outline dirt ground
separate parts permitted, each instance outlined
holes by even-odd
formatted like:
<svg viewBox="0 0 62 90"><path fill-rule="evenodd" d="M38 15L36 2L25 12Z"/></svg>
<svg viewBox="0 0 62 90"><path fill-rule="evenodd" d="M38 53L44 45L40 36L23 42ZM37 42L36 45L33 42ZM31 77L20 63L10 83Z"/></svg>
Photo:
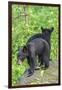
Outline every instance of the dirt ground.
<svg viewBox="0 0 62 90"><path fill-rule="evenodd" d="M51 84L56 83L57 85L58 81L58 73L59 75L58 70L59 67L58 66L58 61L56 60L54 61L50 61L50 65L48 69L46 70L38 69L40 70L35 70L34 74L32 76L28 77L23 76L18 79L17 81L17 85L27 85L40 84Z"/></svg>

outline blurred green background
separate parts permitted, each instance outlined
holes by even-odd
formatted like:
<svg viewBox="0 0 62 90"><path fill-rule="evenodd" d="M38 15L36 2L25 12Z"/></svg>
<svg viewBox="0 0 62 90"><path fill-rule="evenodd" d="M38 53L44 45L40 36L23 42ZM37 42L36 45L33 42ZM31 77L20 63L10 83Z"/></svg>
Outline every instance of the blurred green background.
<svg viewBox="0 0 62 90"><path fill-rule="evenodd" d="M54 30L51 37L51 55L50 55L52 59L53 60L57 60L58 52L58 31L59 33L58 26L59 24L58 19L59 15L58 17L59 10L58 7L54 7L53 5L53 7L49 6L36 6L26 5L28 6L24 5L14 5L16 4L12 5L12 85L16 85L16 82L19 76L21 76L28 66L26 58L22 65L17 65L16 61L17 61L18 46L22 46L25 45L29 37L35 34L40 32L41 34L41 26L44 27L45 27L49 28L54 27Z"/></svg>

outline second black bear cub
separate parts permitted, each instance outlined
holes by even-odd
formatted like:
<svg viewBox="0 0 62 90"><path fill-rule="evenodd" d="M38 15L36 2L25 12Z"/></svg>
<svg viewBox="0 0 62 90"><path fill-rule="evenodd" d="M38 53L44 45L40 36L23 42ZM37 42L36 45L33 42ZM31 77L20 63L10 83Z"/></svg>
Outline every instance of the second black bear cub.
<svg viewBox="0 0 62 90"><path fill-rule="evenodd" d="M51 41L50 43L51 37L51 35L54 29L53 27L49 29L50 28L45 28L41 27L42 33L39 33L32 36L28 39L27 43L34 39L39 38L41 38L47 41L49 45L50 46Z"/></svg>

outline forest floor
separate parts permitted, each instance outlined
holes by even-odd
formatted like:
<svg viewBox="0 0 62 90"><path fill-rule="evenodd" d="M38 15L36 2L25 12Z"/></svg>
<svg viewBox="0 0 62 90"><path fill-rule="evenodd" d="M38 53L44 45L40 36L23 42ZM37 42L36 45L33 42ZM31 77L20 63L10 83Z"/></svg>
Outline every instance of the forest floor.
<svg viewBox="0 0 62 90"><path fill-rule="evenodd" d="M50 65L48 69L44 70L40 69L39 70L35 70L34 74L32 76L28 77L23 77L23 76L18 79L17 81L17 85L32 85L35 84L33 85L40 84L55 84L53 83L58 84L58 78L59 80L58 75L59 74L58 71L59 70L58 67L59 69L58 64L58 60L54 60L56 61L50 61Z"/></svg>

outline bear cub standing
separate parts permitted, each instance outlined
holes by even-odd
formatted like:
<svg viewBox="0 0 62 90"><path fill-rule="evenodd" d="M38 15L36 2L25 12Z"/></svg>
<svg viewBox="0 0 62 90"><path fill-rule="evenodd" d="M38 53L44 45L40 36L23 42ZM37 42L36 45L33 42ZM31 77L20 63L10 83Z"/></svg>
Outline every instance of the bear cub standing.
<svg viewBox="0 0 62 90"><path fill-rule="evenodd" d="M45 69L49 67L49 53L50 53L50 41L49 41L50 40L50 36L52 35L50 34L53 31L53 28L51 30L47 29L42 31L45 34L42 36L42 34L40 36L38 35L39 37L32 36L27 42L26 46L25 46L19 49L19 52L17 57L18 57L17 63L20 64L24 60L24 58L27 58L28 64L29 64L30 68L26 70L25 73L27 73L27 76L31 76L34 73L34 70L35 70L36 56L38 56L38 58L40 62L40 65L44 64L45 67ZM42 37L44 37L42 38ZM49 30L49 31L48 30ZM34 37L34 38L33 37ZM44 39L43 39L44 38Z"/></svg>

